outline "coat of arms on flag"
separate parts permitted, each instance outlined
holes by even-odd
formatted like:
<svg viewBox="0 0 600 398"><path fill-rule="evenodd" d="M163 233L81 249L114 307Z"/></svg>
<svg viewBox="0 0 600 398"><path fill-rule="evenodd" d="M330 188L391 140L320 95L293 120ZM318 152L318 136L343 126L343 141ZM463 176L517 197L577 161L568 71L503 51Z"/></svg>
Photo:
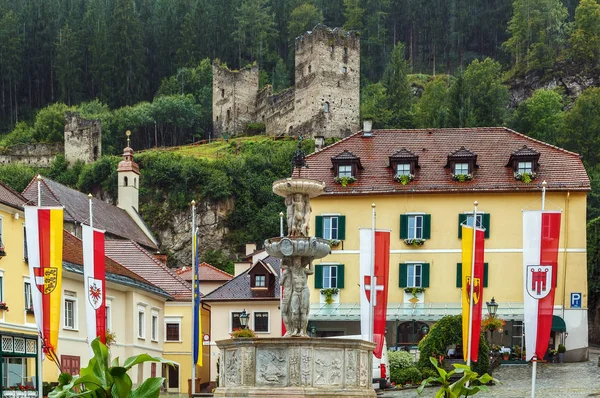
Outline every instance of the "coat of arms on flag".
<svg viewBox="0 0 600 398"><path fill-rule="evenodd" d="M102 280L89 277L88 282L89 289L88 290L88 299L93 309L96 310L103 304L103 299Z"/></svg>
<svg viewBox="0 0 600 398"><path fill-rule="evenodd" d="M54 267L46 267L42 268L38 267L34 267L34 271L36 278L36 285L39 291L43 294L48 294L52 293L55 289L57 285L58 277L58 269Z"/></svg>
<svg viewBox="0 0 600 398"><path fill-rule="evenodd" d="M481 297L481 279L479 278L474 278L473 295L473 305L477 305L478 304ZM465 292L468 302L470 302L471 286L471 278L470 276L466 276L466 287Z"/></svg>
<svg viewBox="0 0 600 398"><path fill-rule="evenodd" d="M544 298L550 293L552 285L552 267L549 265L528 265L526 271L527 278L526 283L526 289L528 294L533 298L538 300Z"/></svg>

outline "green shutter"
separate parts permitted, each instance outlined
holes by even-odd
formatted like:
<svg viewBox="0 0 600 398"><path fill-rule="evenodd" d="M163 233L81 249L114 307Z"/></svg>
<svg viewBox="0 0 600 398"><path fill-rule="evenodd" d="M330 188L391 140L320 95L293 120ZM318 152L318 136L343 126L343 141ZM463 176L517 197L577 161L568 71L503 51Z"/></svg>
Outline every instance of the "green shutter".
<svg viewBox="0 0 600 398"><path fill-rule="evenodd" d="M456 286L457 288L461 288L462 286L462 263L457 263L456 272Z"/></svg>
<svg viewBox="0 0 600 398"><path fill-rule="evenodd" d="M482 220L483 226L485 229L485 236L484 236L486 239L489 238L490 234L490 214L488 213L484 213L482 216Z"/></svg>
<svg viewBox="0 0 600 398"><path fill-rule="evenodd" d="M403 288L407 287L407 264L401 263L399 266L399 287Z"/></svg>
<svg viewBox="0 0 600 398"><path fill-rule="evenodd" d="M321 289L323 286L323 266L321 265L315 265L315 271L314 275L315 279L314 283L315 289Z"/></svg>
<svg viewBox="0 0 600 398"><path fill-rule="evenodd" d="M323 238L323 216L316 216L315 219L315 230L314 232L316 237L321 238Z"/></svg>
<svg viewBox="0 0 600 398"><path fill-rule="evenodd" d="M339 264L338 266L337 264L337 288L344 288L344 266L343 264Z"/></svg>
<svg viewBox="0 0 600 398"><path fill-rule="evenodd" d="M458 217L458 238L461 239L462 239L462 228L461 228L463 223L466 223L467 219L467 214L459 214Z"/></svg>
<svg viewBox="0 0 600 398"><path fill-rule="evenodd" d="M346 223L345 216L338 216L338 240L345 240L345 229Z"/></svg>
<svg viewBox="0 0 600 398"><path fill-rule="evenodd" d="M483 284L483 288L488 287L488 263L484 263L484 269Z"/></svg>
<svg viewBox="0 0 600 398"><path fill-rule="evenodd" d="M430 265L429 263L425 263L423 264L422 265L422 282L421 287L425 288L429 287L430 273Z"/></svg>
<svg viewBox="0 0 600 398"><path fill-rule="evenodd" d="M408 237L408 215L402 214L404 215L400 215L400 239L407 239Z"/></svg>
<svg viewBox="0 0 600 398"><path fill-rule="evenodd" d="M423 234L422 238L425 239L430 239L431 229L431 215L427 214L426 214L424 215L423 216Z"/></svg>

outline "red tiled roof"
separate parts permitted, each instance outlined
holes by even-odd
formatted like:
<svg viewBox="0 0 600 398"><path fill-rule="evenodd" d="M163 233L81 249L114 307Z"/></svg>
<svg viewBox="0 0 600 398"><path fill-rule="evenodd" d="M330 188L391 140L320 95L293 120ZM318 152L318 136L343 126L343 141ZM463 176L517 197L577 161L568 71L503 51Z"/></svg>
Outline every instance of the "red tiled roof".
<svg viewBox="0 0 600 398"><path fill-rule="evenodd" d="M320 180L326 183L325 194L358 194L408 192L442 192L503 191L538 191L542 181L547 181L549 190L590 190L590 182L580 157L575 153L544 143L503 127L481 128L403 130L374 130L372 137L365 137L359 132L306 157L308 167L300 170L300 177ZM507 167L511 154L525 145L541 154L536 178L531 184L515 180L512 168ZM467 148L477 156L477 167L472 181L459 182L451 180L451 170L445 167L449 154L456 153L462 147ZM358 170L357 181L345 187L335 183L331 158L345 151L350 151L360 158L363 169ZM393 170L389 167L389 156L404 148L419 156L415 179L406 185L393 181ZM293 175L298 177L298 168Z"/></svg>
<svg viewBox="0 0 600 398"><path fill-rule="evenodd" d="M232 275L209 264L204 262L199 265L199 281L228 281L233 279L233 275ZM192 268L188 267L184 267L176 270L176 273L183 279L191 282L193 278Z"/></svg>
<svg viewBox="0 0 600 398"><path fill-rule="evenodd" d="M94 226L106 231L107 235L113 235L117 237L135 241L147 248L156 249L156 244L150 239L125 210L93 197L94 221ZM66 222L76 222L89 224L89 200L87 194L74 190L43 176L41 184L42 204L46 206L65 206L64 218ZM24 190L23 196L36 204L38 195L37 178L34 178Z"/></svg>
<svg viewBox="0 0 600 398"><path fill-rule="evenodd" d="M27 203L28 200L16 191L4 183L0 182L0 203L7 205L16 209L23 210L23 204Z"/></svg>
<svg viewBox="0 0 600 398"><path fill-rule="evenodd" d="M176 301L184 301L191 300L192 295L190 284L185 281L169 268L138 244L136 242L123 240L107 240L105 244L106 246L106 253L124 266L162 289L171 295Z"/></svg>
<svg viewBox="0 0 600 398"><path fill-rule="evenodd" d="M83 266L83 249L81 240L65 230L63 233L63 261L76 265ZM157 287L139 275L133 272L106 255L105 257L105 270L106 272L126 277L140 284L150 286L155 288Z"/></svg>

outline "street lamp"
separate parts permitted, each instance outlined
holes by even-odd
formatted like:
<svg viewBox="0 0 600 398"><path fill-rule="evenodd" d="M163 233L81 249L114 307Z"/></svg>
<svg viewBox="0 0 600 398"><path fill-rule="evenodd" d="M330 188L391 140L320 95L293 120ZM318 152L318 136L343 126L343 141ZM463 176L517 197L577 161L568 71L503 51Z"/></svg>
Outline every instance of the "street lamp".
<svg viewBox="0 0 600 398"><path fill-rule="evenodd" d="M240 324L243 329L246 329L248 325L249 315L246 311L245 308L240 315L239 318Z"/></svg>
<svg viewBox="0 0 600 398"><path fill-rule="evenodd" d="M498 306L498 305L496 302L494 297L492 297L491 301L486 303L488 314L493 318L495 318L497 312Z"/></svg>
<svg viewBox="0 0 600 398"><path fill-rule="evenodd" d="M429 332L429 328L427 324L423 325L425 326L422 326L421 330L425 335Z"/></svg>

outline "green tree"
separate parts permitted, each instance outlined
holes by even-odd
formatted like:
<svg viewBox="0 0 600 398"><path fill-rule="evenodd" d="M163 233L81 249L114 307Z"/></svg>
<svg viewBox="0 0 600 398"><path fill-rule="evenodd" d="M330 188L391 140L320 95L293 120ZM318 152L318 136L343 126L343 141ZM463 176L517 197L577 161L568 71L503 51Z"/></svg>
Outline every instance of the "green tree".
<svg viewBox="0 0 600 398"><path fill-rule="evenodd" d="M22 36L19 32L19 22L17 16L11 9L0 18L0 71L0 81L2 93L0 100L1 114L8 117L10 126L13 126L19 120L18 109L18 89L20 84L21 64L23 52L22 41Z"/></svg>
<svg viewBox="0 0 600 398"><path fill-rule="evenodd" d="M79 91L83 87L82 76L83 71L79 64L82 50L77 35L67 23L60 31L57 43L56 56L55 71L60 94L60 100L70 105L75 101L80 99Z"/></svg>
<svg viewBox="0 0 600 398"><path fill-rule="evenodd" d="M385 106L393 113L390 122L394 124L396 128L411 127L412 121L411 109L413 96L407 79L408 71L408 66L405 57L405 51L403 43L398 43L394 48L389 61L385 69L381 82L386 90L386 101Z"/></svg>
<svg viewBox="0 0 600 398"><path fill-rule="evenodd" d="M469 92L466 85L465 78L465 72L461 69L459 69L449 89L449 127L456 127L461 128L475 125L474 117Z"/></svg>
<svg viewBox="0 0 600 398"><path fill-rule="evenodd" d="M239 61L238 66L243 66L243 60L250 61L258 61L259 65L264 66L263 62L277 34L271 14L270 8L267 4L267 0L243 0L237 11L236 21L238 26L232 33L233 39L238 46L238 57Z"/></svg>
<svg viewBox="0 0 600 398"><path fill-rule="evenodd" d="M200 257L202 262L205 262L222 270L228 273L233 275L235 271L234 266L234 262L227 254L220 250L213 250L209 249L204 252Z"/></svg>
<svg viewBox="0 0 600 398"><path fill-rule="evenodd" d="M323 14L321 10L311 3L303 3L294 9L289 16L288 29L289 37L293 39L301 35L306 31L310 30L318 24L323 22Z"/></svg>
<svg viewBox="0 0 600 398"><path fill-rule="evenodd" d="M344 30L352 30L361 31L363 27L363 17L366 10L361 6L361 0L344 0L344 10L343 14L345 18L345 22L343 26Z"/></svg>
<svg viewBox="0 0 600 398"><path fill-rule="evenodd" d="M515 115L514 126L517 131L524 133L536 139L556 145L558 144L559 135L563 128L564 116L563 108L564 106L562 96L555 91L546 89L540 89L535 91L531 97L520 103Z"/></svg>
<svg viewBox="0 0 600 398"><path fill-rule="evenodd" d="M367 85L361 89L360 114L362 119L368 119L373 120L374 127L380 128L387 127L392 116L392 111L387 108L386 103L386 92L385 88L381 82Z"/></svg>
<svg viewBox="0 0 600 398"><path fill-rule="evenodd" d="M513 0L513 15L508 25L510 37L503 45L512 56L517 67L524 67L525 71L552 67L559 52L564 46L568 32L568 26L567 22L568 12L560 0Z"/></svg>
<svg viewBox="0 0 600 398"><path fill-rule="evenodd" d="M280 58L277 62L274 69L272 76L272 82L273 92L276 93L281 91L286 88L290 87L290 79L289 74L285 65L284 61Z"/></svg>
<svg viewBox="0 0 600 398"><path fill-rule="evenodd" d="M449 110L448 103L448 86L447 79L441 78L437 78L426 84L422 95L417 104L416 119L417 127L424 128L430 127L439 128L447 127L448 123Z"/></svg>
<svg viewBox="0 0 600 398"><path fill-rule="evenodd" d="M597 155L600 151L600 114L597 109L600 109L600 88L596 87L592 87L585 90L576 100L573 107L565 114L565 129L559 143L565 148L577 152L583 156L583 161L587 168L592 168L596 166L599 160Z"/></svg>
<svg viewBox="0 0 600 398"><path fill-rule="evenodd" d="M56 103L40 110L37 114L35 119L33 135L37 142L63 142L64 138L65 112L70 108L63 103Z"/></svg>
<svg viewBox="0 0 600 398"><path fill-rule="evenodd" d="M598 66L600 62L600 4L595 0L581 0L575 11L575 29L569 39L570 46L569 54L572 59L583 64L587 67L593 68Z"/></svg>
<svg viewBox="0 0 600 398"><path fill-rule="evenodd" d="M499 126L503 124L504 119L509 99L509 92L507 87L503 83L503 78L500 64L489 58L487 58L482 62L475 60L465 69L464 82L472 111L473 119L476 126Z"/></svg>

